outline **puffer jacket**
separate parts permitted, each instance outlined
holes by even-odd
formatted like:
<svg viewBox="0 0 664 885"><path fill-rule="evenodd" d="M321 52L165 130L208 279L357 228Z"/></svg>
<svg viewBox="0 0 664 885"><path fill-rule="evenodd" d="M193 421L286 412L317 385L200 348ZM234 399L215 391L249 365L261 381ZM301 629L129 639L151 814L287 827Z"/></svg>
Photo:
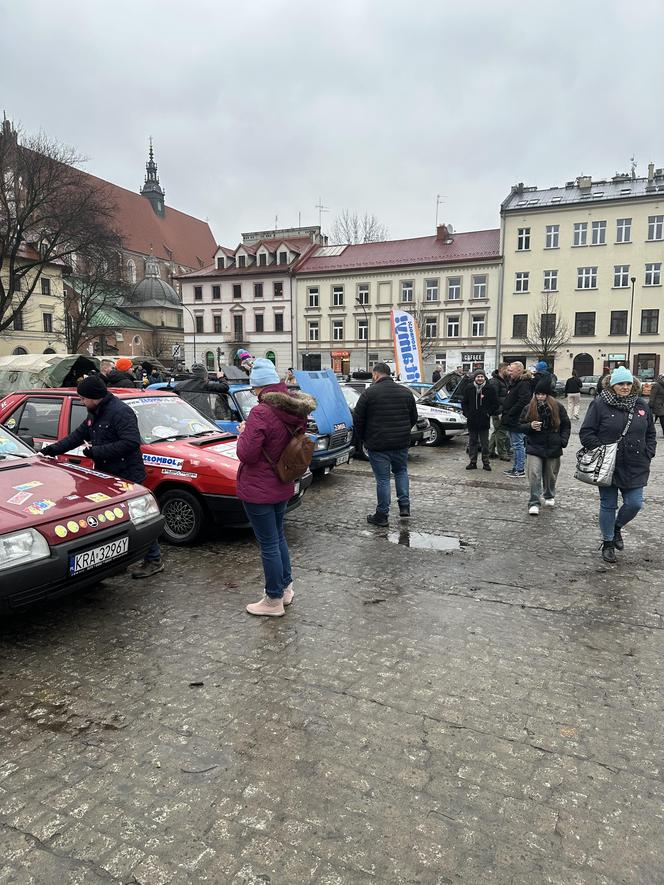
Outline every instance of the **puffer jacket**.
<svg viewBox="0 0 664 885"><path fill-rule="evenodd" d="M634 411L634 415L627 435L620 437L627 423L629 413L610 406L600 394L591 403L579 433L581 444L587 448L594 448L607 443L619 442L612 485L622 489L641 488L648 484L650 463L656 452L656 433L651 409L645 399L638 397ZM642 388L640 382L635 379L631 391L638 394ZM604 387L608 386L609 376L606 376Z"/></svg>
<svg viewBox="0 0 664 885"><path fill-rule="evenodd" d="M526 417L529 406L525 408L521 416L521 423L518 429L525 435L526 453L543 459L551 459L561 457L563 449L567 447L571 431L571 423L565 408L558 402L560 422L558 430L554 429L549 422L543 421L541 430L535 431Z"/></svg>
<svg viewBox="0 0 664 885"><path fill-rule="evenodd" d="M649 404L653 414L657 417L664 415L664 375L659 375L652 386L649 398Z"/></svg>
<svg viewBox="0 0 664 885"><path fill-rule="evenodd" d="M527 373L523 373L518 380L514 381L510 380L508 387L508 392L503 404L503 409L501 417L501 423L504 428L510 430L517 431L519 427L521 415L525 406L529 403L532 396L533 389L531 376Z"/></svg>
<svg viewBox="0 0 664 885"><path fill-rule="evenodd" d="M282 483L265 454L276 464L295 430L306 428L308 415L316 408L315 398L303 393L290 393L284 382L263 387L259 397L259 403L252 408L246 420L245 429L239 436L236 450L240 465L237 476L237 495L240 500L257 504L276 504L290 499L294 493L294 482Z"/></svg>
<svg viewBox="0 0 664 885"><path fill-rule="evenodd" d="M414 395L407 387L396 383L389 377L382 377L362 393L354 409L353 418L355 427L356 439L365 443L369 451L385 451L409 448L412 428L417 422L418 416Z"/></svg>

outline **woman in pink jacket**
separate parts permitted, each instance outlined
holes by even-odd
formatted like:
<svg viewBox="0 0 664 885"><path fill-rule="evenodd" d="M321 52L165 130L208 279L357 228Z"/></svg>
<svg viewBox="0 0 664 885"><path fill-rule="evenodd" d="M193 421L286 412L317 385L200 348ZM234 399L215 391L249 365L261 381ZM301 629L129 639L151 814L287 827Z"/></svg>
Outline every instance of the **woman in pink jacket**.
<svg viewBox="0 0 664 885"><path fill-rule="evenodd" d="M295 431L306 427L308 415L316 408L315 399L303 393L291 394L270 360L259 358L254 361L249 381L260 402L251 411L246 421L240 425L237 454L241 463L237 478L237 494L241 500L260 546L265 578L265 592L258 602L247 605L246 610L253 615L279 617L285 614L284 606L292 603L294 595L288 546L284 535L283 524L287 503L294 493L294 482L284 483L277 477L272 464L276 464Z"/></svg>

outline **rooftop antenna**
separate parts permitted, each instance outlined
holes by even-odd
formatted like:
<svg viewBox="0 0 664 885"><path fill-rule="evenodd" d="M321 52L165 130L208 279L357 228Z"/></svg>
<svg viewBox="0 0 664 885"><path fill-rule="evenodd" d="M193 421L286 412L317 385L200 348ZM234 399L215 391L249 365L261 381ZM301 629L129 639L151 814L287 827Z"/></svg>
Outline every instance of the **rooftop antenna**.
<svg viewBox="0 0 664 885"><path fill-rule="evenodd" d="M319 211L319 227L322 227L322 212L328 212L329 208L324 206L322 203L322 197L319 197L319 203L315 206Z"/></svg>
<svg viewBox="0 0 664 885"><path fill-rule="evenodd" d="M630 159L631 163L631 177L633 180L636 179L636 173L637 163L635 159L635 158L634 154Z"/></svg>
<svg viewBox="0 0 664 885"><path fill-rule="evenodd" d="M275 232L277 231L278 227L278 214L275 214L275 221L274 228Z"/></svg>
<svg viewBox="0 0 664 885"><path fill-rule="evenodd" d="M438 227L439 205L444 201L445 197L444 195L437 194L436 197L435 225L436 229Z"/></svg>

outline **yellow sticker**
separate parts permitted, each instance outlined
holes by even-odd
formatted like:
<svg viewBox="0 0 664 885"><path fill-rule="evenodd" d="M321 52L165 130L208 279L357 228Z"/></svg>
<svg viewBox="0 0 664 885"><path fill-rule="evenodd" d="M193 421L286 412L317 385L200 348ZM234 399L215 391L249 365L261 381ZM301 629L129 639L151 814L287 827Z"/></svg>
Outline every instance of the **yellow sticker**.
<svg viewBox="0 0 664 885"><path fill-rule="evenodd" d="M99 492L91 494L85 496L86 498L94 503L101 503L102 501L109 500L110 496L104 493Z"/></svg>
<svg viewBox="0 0 664 885"><path fill-rule="evenodd" d="M115 507L113 511L117 518L122 518L124 514L121 508L119 507Z"/></svg>
<svg viewBox="0 0 664 885"><path fill-rule="evenodd" d="M108 510L104 512L104 514L108 521L112 521L111 522L115 520L115 515L112 510Z"/></svg>
<svg viewBox="0 0 664 885"><path fill-rule="evenodd" d="M58 525L54 528L54 532L58 538L64 538L68 535L67 529L64 525Z"/></svg>
<svg viewBox="0 0 664 885"><path fill-rule="evenodd" d="M75 533L79 532L79 527L78 523L72 520L67 523L67 528L70 532Z"/></svg>
<svg viewBox="0 0 664 885"><path fill-rule="evenodd" d="M104 523L106 520L105 514L101 513L98 516L98 520L100 523Z"/></svg>

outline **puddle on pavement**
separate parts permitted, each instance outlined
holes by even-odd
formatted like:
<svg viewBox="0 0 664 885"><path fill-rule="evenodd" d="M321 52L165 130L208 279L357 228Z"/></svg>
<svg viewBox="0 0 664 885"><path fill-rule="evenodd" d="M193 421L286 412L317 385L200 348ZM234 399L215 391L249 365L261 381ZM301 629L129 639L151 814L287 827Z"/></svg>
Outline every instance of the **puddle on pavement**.
<svg viewBox="0 0 664 885"><path fill-rule="evenodd" d="M412 548L443 551L448 552L462 549L464 545L457 537L443 536L420 532L414 532L407 529L388 533L387 540L392 543Z"/></svg>

